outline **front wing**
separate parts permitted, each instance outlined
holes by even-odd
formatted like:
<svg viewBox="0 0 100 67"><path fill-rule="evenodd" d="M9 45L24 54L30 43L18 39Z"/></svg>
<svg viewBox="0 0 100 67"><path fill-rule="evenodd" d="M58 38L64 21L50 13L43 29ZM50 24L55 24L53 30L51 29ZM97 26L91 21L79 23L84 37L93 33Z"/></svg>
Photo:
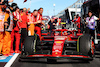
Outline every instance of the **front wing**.
<svg viewBox="0 0 100 67"><path fill-rule="evenodd" d="M35 55L30 55L22 57L22 56L19 58L23 59L36 58L44 58L57 59L71 59L84 60L92 60L94 59L88 56L80 55L65 55L57 56L47 55L41 54L37 54Z"/></svg>

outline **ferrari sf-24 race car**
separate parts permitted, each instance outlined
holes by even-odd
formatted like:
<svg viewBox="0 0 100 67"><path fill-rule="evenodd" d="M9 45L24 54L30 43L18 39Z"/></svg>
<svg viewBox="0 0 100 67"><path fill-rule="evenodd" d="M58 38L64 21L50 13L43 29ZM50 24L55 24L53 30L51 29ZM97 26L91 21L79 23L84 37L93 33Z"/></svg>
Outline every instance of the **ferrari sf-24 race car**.
<svg viewBox="0 0 100 67"><path fill-rule="evenodd" d="M93 60L95 47L94 46L94 42L92 40L90 35L88 34L77 33L77 31L76 30L62 29L58 29L56 30L52 30L54 31L53 36L51 33L51 36L48 32L44 31L43 30L41 40L40 42L39 36L35 34L34 36L28 36L25 40L22 52L20 59L20 60L32 58L47 58L48 63L50 60L50 62L53 61L53 62L58 60L56 59L71 59L84 60L89 61Z"/></svg>

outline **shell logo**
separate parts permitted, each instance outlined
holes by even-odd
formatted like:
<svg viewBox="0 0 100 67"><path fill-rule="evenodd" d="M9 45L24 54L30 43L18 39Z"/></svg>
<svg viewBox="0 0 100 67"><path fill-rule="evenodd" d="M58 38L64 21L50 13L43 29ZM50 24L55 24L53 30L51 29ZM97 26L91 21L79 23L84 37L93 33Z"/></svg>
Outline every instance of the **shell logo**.
<svg viewBox="0 0 100 67"><path fill-rule="evenodd" d="M56 52L55 54L57 55L59 53Z"/></svg>
<svg viewBox="0 0 100 67"><path fill-rule="evenodd" d="M23 14L20 15L23 16Z"/></svg>

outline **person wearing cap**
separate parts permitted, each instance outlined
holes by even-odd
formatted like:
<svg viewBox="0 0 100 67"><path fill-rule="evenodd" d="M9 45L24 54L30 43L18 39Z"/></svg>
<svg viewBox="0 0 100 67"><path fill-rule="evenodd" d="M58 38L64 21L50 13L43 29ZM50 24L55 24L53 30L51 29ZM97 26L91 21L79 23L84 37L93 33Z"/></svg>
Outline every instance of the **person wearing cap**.
<svg viewBox="0 0 100 67"><path fill-rule="evenodd" d="M19 9L20 8L16 7L16 11L13 12L14 21L14 25L11 35L11 41L12 39L11 44L11 53L14 53L13 47L14 37L15 35L15 53L21 53L19 50L20 38L21 34L20 36L19 30L19 26L18 22L22 21L19 19L21 18L19 13Z"/></svg>
<svg viewBox="0 0 100 67"><path fill-rule="evenodd" d="M80 17L78 13L76 17L77 20L74 22L77 24L78 32L79 34L81 32L80 27L81 18Z"/></svg>

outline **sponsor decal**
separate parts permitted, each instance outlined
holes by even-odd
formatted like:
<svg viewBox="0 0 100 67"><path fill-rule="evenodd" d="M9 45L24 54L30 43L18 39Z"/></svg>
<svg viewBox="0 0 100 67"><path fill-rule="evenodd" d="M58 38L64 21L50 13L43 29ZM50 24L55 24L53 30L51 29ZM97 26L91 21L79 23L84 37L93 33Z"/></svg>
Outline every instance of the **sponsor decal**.
<svg viewBox="0 0 100 67"><path fill-rule="evenodd" d="M61 36L57 36L56 38L55 36L55 40L64 40L68 37L63 36L65 37Z"/></svg>
<svg viewBox="0 0 100 67"><path fill-rule="evenodd" d="M61 49L63 47L59 46L54 46L54 49Z"/></svg>
<svg viewBox="0 0 100 67"><path fill-rule="evenodd" d="M61 41L55 41L55 43L64 43Z"/></svg>

